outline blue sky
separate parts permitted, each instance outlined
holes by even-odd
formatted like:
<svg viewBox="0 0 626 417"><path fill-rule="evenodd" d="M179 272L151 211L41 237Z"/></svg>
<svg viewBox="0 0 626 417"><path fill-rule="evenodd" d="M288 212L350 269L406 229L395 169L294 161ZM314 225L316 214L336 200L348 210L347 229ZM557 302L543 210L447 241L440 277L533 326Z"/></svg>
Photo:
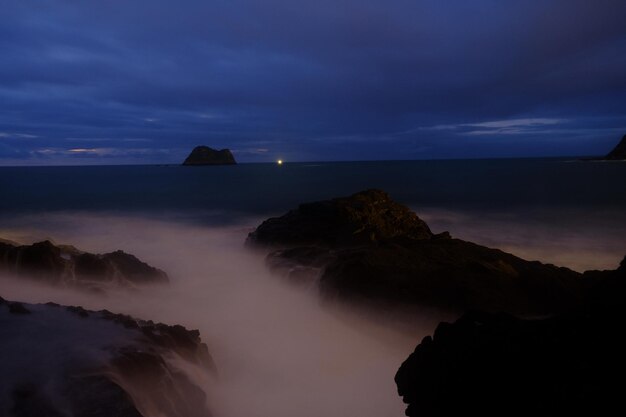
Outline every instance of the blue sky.
<svg viewBox="0 0 626 417"><path fill-rule="evenodd" d="M231 148L239 161L356 160L586 155L605 154L626 132L626 3L622 0L467 1L377 0L323 0L304 2L295 0L131 1L0 0L0 165L179 163L196 144Z"/></svg>

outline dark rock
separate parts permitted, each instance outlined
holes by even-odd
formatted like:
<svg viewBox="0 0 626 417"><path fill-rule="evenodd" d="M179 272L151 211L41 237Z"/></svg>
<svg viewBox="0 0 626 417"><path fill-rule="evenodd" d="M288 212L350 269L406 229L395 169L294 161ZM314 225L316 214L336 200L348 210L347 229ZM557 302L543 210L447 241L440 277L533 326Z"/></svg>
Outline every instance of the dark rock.
<svg viewBox="0 0 626 417"><path fill-rule="evenodd" d="M479 309L494 312L503 311L520 315L539 314L561 311L579 303L584 289L580 274L567 269L525 260L504 252L457 239L431 239L405 244L388 243L369 247L335 251L333 259L326 265L320 283L325 295L393 303L416 304L441 308L457 312Z"/></svg>
<svg viewBox="0 0 626 417"><path fill-rule="evenodd" d="M74 417L143 417L134 405L131 398L122 388L106 377L100 376L85 376L70 379L63 393L64 397L69 398ZM13 417L62 417L66 416L43 391L39 386L31 383L16 387L12 394L13 407L11 411Z"/></svg>
<svg viewBox="0 0 626 417"><path fill-rule="evenodd" d="M305 246L288 249L275 251L269 254L266 259L266 264L272 271L277 272L287 277L293 282L311 282L318 278L324 269L334 258L332 252L325 248Z"/></svg>
<svg viewBox="0 0 626 417"><path fill-rule="evenodd" d="M138 410L131 396L119 385L111 379L105 376L98 375L90 376L86 375L79 378L73 378L69 381L63 394L65 398L70 398L74 417L145 417Z"/></svg>
<svg viewBox="0 0 626 417"><path fill-rule="evenodd" d="M12 416L17 417L38 417L42 416L51 417L63 417L63 415L45 395L41 393L41 391L37 385L33 384L24 384L14 388L11 396L12 396L13 405L11 411Z"/></svg>
<svg viewBox="0 0 626 417"><path fill-rule="evenodd" d="M127 328L134 329L139 329L140 327L138 321L132 317L128 315L118 314L112 313L107 310L103 310L99 312L102 314L103 318L114 322L122 325Z"/></svg>
<svg viewBox="0 0 626 417"><path fill-rule="evenodd" d="M182 417L206 417L210 416L206 407L206 395L204 391L193 383L188 377L172 369L164 360L162 356L154 352L135 349L126 349L119 352L112 362L114 370L124 379L126 384L141 387L142 391L150 393L149 407L144 407L153 410L160 410L160 415Z"/></svg>
<svg viewBox="0 0 626 417"><path fill-rule="evenodd" d="M182 164L184 165L190 166L208 165L231 165L236 164L234 157L229 149L216 150L206 146L196 146Z"/></svg>
<svg viewBox="0 0 626 417"><path fill-rule="evenodd" d="M4 375L0 390L0 415L11 415L17 417L53 416L98 417L138 417L144 415L165 415L173 417L209 417L206 392L194 382L197 376L214 373L215 366L197 330L188 330L179 325L170 326L103 311L99 312L88 311L80 307L66 307L62 309L51 305L28 305L31 316L28 321L18 320L0 308L0 368L6 369L10 361L20 360L25 362L17 365L24 373ZM37 343L43 358L15 358L15 347L20 344ZM84 343L84 326L89 326L89 343ZM51 358L47 358L48 352L64 352ZM21 303L7 302L11 306L25 308ZM37 340L37 333L45 329L46 334ZM2 344L9 339L12 344Z"/></svg>
<svg viewBox="0 0 626 417"><path fill-rule="evenodd" d="M622 394L613 381L614 376L623 374L623 365L619 365L625 344L616 329L621 325L611 317L590 315L581 312L542 320L521 320L505 314L468 313L452 325L443 322L437 329L433 338L426 337L402 365L395 378L399 393L408 405L405 415L422 417L462 415L503 416L610 415L623 407Z"/></svg>
<svg viewBox="0 0 626 417"><path fill-rule="evenodd" d="M66 307L66 309L71 312L76 314L81 317L88 317L89 315L88 311L83 308L84 307L78 306L70 306Z"/></svg>
<svg viewBox="0 0 626 417"><path fill-rule="evenodd" d="M610 153L606 155L605 159L608 160L626 160L626 135L624 135L621 140L616 146Z"/></svg>
<svg viewBox="0 0 626 417"><path fill-rule="evenodd" d="M112 265L101 256L89 253L82 253L72 257L74 264L74 272L77 279L94 280L102 280L111 281L113 278L113 270Z"/></svg>
<svg viewBox="0 0 626 417"><path fill-rule="evenodd" d="M184 358L194 363L198 363L216 373L216 366L205 344L201 343L200 334L198 330L188 330L182 326L178 325L169 326L161 323L146 325L141 326L142 332L151 342L175 352Z"/></svg>
<svg viewBox="0 0 626 417"><path fill-rule="evenodd" d="M625 260L617 271L605 271L603 279L590 288L590 294L577 308L549 318L530 320L516 318L510 315L469 312L452 324L440 323L432 337L426 337L398 370L395 379L399 393L408 405L406 415L423 417L462 415L503 416L612 415L624 410L622 388L613 380L625 371L623 353L626 346L621 330L626 315L623 308Z"/></svg>
<svg viewBox="0 0 626 417"><path fill-rule="evenodd" d="M367 190L348 197L304 204L280 217L267 219L248 237L248 243L267 246L286 247L306 246L343 247L350 245L368 244L399 237L413 240L430 239L433 235L426 223L406 207L393 201L386 192L378 190Z"/></svg>
<svg viewBox="0 0 626 417"><path fill-rule="evenodd" d="M141 387L142 391L150 393L150 409L159 409L164 416L196 417L207 416L205 393L183 374L171 368L165 360L162 352L173 354L214 374L218 371L206 345L201 340L199 330L189 330L179 325L169 325L134 319L130 316L102 311L102 317L120 324L127 328L140 331L142 336L139 340L143 341L142 345L150 348L130 346L119 350L112 362L113 369L130 385Z"/></svg>
<svg viewBox="0 0 626 417"><path fill-rule="evenodd" d="M101 255L82 252L71 246L65 245L56 245L49 241L45 241L29 245L21 245L13 244L3 241L0 245L0 269L18 277L23 277L37 280L56 285L64 285L82 288L98 289L102 285L137 285L169 282L166 273L141 261L134 256L121 251L117 251Z"/></svg>
<svg viewBox="0 0 626 417"><path fill-rule="evenodd" d="M169 281L166 273L141 261L133 255L132 255L119 250L114 252L101 255L102 260L111 265L115 274L134 283L165 283Z"/></svg>
<svg viewBox="0 0 626 417"><path fill-rule="evenodd" d="M10 302L12 303L8 303L9 311L12 314L20 314L22 315L31 314L31 311L26 308L23 304L16 302Z"/></svg>
<svg viewBox="0 0 626 417"><path fill-rule="evenodd" d="M8 243L0 243L0 269L9 269L10 271L19 275L27 275L33 279L50 281L51 279L55 283L59 283L64 275L68 272L69 267L68 263L61 255L61 250L49 241L47 240L27 246L14 246Z"/></svg>
<svg viewBox="0 0 626 417"><path fill-rule="evenodd" d="M128 329L133 329L141 331L143 338L153 345L161 347L176 353L191 362L197 363L208 369L216 373L216 367L214 362L208 351L207 346L201 340L199 330L189 330L182 326L178 325L169 325L147 321L138 320L128 315L111 313L110 311L103 310L98 313L105 319L117 323Z"/></svg>
<svg viewBox="0 0 626 417"><path fill-rule="evenodd" d="M593 304L599 308L603 308L606 305L618 305L623 302L626 291L626 258L625 256L616 270L598 271L586 271L583 275L587 289L587 301Z"/></svg>
<svg viewBox="0 0 626 417"><path fill-rule="evenodd" d="M451 238L448 232L434 235L424 221L406 207L393 201L386 193L376 190L369 190L347 197L302 205L281 217L268 219L248 236L247 245L258 247L281 248L267 255L266 262L270 268L294 280L313 280L319 277L324 296L388 304L426 305L461 312L473 309L508 312L523 315L552 313L578 304L585 289L581 275L568 269L527 261L502 251Z"/></svg>

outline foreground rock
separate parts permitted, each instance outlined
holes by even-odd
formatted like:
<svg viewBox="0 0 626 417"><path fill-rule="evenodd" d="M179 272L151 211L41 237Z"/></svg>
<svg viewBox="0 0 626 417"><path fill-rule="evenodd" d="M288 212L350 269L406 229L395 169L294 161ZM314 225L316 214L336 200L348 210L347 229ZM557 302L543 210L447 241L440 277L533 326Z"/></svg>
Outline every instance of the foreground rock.
<svg viewBox="0 0 626 417"><path fill-rule="evenodd" d="M267 264L273 269L295 280L310 280L319 278L320 287L326 296L381 303L431 306L459 312L470 310L501 311L525 315L545 314L570 308L580 302L584 289L584 281L580 274L565 268L527 261L502 251L451 238L448 233L433 234L424 221L406 207L395 202L383 191L367 190L348 197L302 205L281 217L265 220L248 238L248 245L275 249L267 256Z"/></svg>
<svg viewBox="0 0 626 417"><path fill-rule="evenodd" d="M408 405L406 415L424 417L461 415L512 416L618 415L624 412L622 385L614 382L624 374L623 352L626 346L621 330L626 316L623 308L626 280L626 257L616 271L593 272L585 275L595 281L584 304L573 311L542 320L522 320L506 314L468 313L452 324L441 323L432 337L426 337L400 368L395 378L399 393Z"/></svg>
<svg viewBox="0 0 626 417"><path fill-rule="evenodd" d="M234 157L229 149L216 150L206 146L196 146L182 164L184 165L190 166L210 165L229 165L236 164Z"/></svg>
<svg viewBox="0 0 626 417"><path fill-rule="evenodd" d="M195 380L199 374L210 378L215 372L213 362L197 331L190 331L180 326L172 326L140 320L106 311L94 312L77 307L65 307L54 304L36 305L10 302L0 299L0 415L13 417L56 416L92 417L97 416L133 417L162 415L172 417L208 417L207 395Z"/></svg>
<svg viewBox="0 0 626 417"><path fill-rule="evenodd" d="M608 160L626 160L626 135L624 135L621 140L617 145L610 153L606 155L605 159Z"/></svg>
<svg viewBox="0 0 626 417"><path fill-rule="evenodd" d="M91 288L101 288L107 285L122 285L129 286L156 283L168 283L168 278L166 273L141 261L134 256L118 250L114 252L103 254L93 254L81 251L71 246L56 245L49 241L44 241L28 245L20 245L5 240L0 242L0 270L15 276L32 279L51 284Z"/></svg>

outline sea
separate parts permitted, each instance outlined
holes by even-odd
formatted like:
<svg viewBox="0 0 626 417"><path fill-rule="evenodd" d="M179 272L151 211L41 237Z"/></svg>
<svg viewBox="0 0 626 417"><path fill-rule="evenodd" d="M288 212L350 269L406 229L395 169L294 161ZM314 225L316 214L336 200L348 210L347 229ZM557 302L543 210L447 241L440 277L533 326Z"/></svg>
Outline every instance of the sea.
<svg viewBox="0 0 626 417"><path fill-rule="evenodd" d="M194 167L173 165L27 167L0 167L0 209L2 213L32 211L67 210L98 210L141 211L222 212L233 216L244 214L278 214L303 202L346 195L368 188L384 189L399 201L414 207L439 207L448 209L511 210L521 207L538 207L594 209L624 209L626 205L626 164L619 162L598 162L556 158L541 159L432 160L412 161L336 162L286 163L280 165L273 163L243 164L228 166Z"/></svg>
<svg viewBox="0 0 626 417"><path fill-rule="evenodd" d="M542 158L538 159L499 159L347 162L262 163L227 166L193 167L174 165L27 167L0 167L0 225L10 225L17 218L27 215L34 221L43 214L47 216L60 213L90 213L127 215L183 221L206 225L224 225L241 224L253 227L264 218L280 215L302 203L348 195L366 189L375 188L387 191L393 199L409 206L436 231L447 230L454 236L505 249L546 262L561 263L576 270L613 268L626 252L626 162L585 161L569 158Z"/></svg>
<svg viewBox="0 0 626 417"><path fill-rule="evenodd" d="M376 187L415 211L436 232L449 231L452 236L510 252L526 259L552 263L579 271L616 268L626 253L626 162L579 161L574 158L439 160L412 161L267 163L198 167L167 165L35 167L0 167L0 238L24 244L47 239L98 254L121 249L169 273L170 286L89 295L70 289L48 287L0 276L0 297L39 304L50 301L112 311L199 330L217 365L219 377L201 382L216 416L373 416L401 416L405 410L392 379L399 366L424 336L432 333L439 322L455 319L442 312L426 311L404 323L396 317L323 302L314 284L297 286L270 272L264 262L265 254L252 251L243 246L247 235L266 218L281 215L303 203L343 196Z"/></svg>

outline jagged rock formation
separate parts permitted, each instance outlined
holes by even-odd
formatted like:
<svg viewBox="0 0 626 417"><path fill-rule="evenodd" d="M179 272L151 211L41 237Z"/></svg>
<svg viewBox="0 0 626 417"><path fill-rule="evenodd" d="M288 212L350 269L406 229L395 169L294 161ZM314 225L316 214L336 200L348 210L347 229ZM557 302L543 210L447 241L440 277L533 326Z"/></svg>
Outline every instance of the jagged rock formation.
<svg viewBox="0 0 626 417"><path fill-rule="evenodd" d="M475 309L490 311L504 311L517 314L543 314L563 310L577 304L581 299L584 285L582 275L568 269L525 260L504 252L450 237L447 232L435 235L421 219L406 207L393 201L387 194L379 190L367 190L348 197L302 205L280 217L267 220L249 235L247 243L252 246L274 248L266 259L270 268L296 280L309 280L319 276L320 287L326 296L380 302L389 304L428 305L459 312Z"/></svg>
<svg viewBox="0 0 626 417"><path fill-rule="evenodd" d="M155 283L168 283L168 278L166 273L141 261L134 256L119 250L114 252L103 254L93 254L81 251L71 246L65 245L56 245L47 240L29 245L20 245L0 240L0 270L21 278L28 278L51 284L73 286L88 288L101 288L107 285L137 285Z"/></svg>
<svg viewBox="0 0 626 417"><path fill-rule="evenodd" d="M234 157L229 149L216 150L206 146L197 146L192 151L188 157L185 160L182 165L192 166L209 165L229 165L236 164Z"/></svg>
<svg viewBox="0 0 626 417"><path fill-rule="evenodd" d="M441 323L432 337L426 337L398 370L395 378L399 393L408 405L405 415L422 417L464 415L503 416L611 415L624 413L622 386L614 381L624 373L623 354L626 344L620 330L626 317L623 307L626 279L626 257L620 267L614 271L595 271L584 274L590 285L589 295L583 304L572 311L541 320L522 320L506 314L468 313L452 324Z"/></svg>
<svg viewBox="0 0 626 417"><path fill-rule="evenodd" d="M215 365L197 331L190 331L181 326L170 326L103 311L95 312L76 307L65 307L55 304L37 305L9 302L0 298L0 371L2 378L0 385L0 415L13 417L58 416L92 417L97 416L134 417L157 415L176 417L210 417L206 393L194 380L194 374L215 374Z"/></svg>
<svg viewBox="0 0 626 417"><path fill-rule="evenodd" d="M621 140L616 146L610 153L606 155L605 159L608 160L626 160L626 135L624 135Z"/></svg>

